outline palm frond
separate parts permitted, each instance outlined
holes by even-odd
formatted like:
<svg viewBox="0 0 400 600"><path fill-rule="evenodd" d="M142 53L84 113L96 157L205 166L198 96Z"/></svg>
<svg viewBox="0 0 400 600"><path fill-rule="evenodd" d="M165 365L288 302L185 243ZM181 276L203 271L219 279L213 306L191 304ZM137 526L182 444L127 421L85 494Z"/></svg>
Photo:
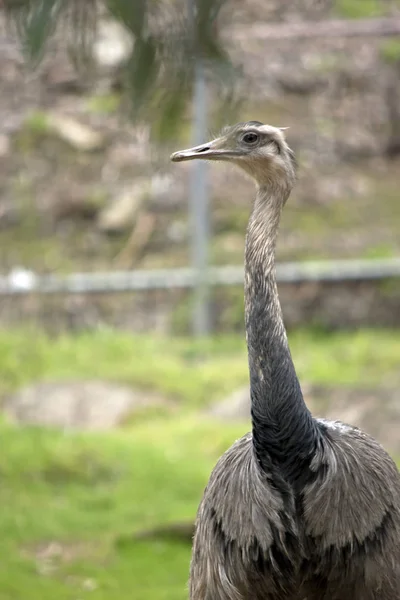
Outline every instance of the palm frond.
<svg viewBox="0 0 400 600"><path fill-rule="evenodd" d="M189 15L187 4L177 3L166 3L161 0L2 0L9 22L16 26L26 59L35 67L42 59L50 41L57 32L57 38L66 42L69 54L76 68L81 70L93 66L92 51L100 18L105 15L118 20L131 35L133 42L131 54L126 62L124 82L127 95L130 99L132 118L152 121L154 134L165 137L178 127L191 95L194 67L196 60L202 60L206 77L224 89L224 112L228 110L234 96L235 71L225 50L220 42L215 24L218 13L225 0L193 0L193 14Z"/></svg>

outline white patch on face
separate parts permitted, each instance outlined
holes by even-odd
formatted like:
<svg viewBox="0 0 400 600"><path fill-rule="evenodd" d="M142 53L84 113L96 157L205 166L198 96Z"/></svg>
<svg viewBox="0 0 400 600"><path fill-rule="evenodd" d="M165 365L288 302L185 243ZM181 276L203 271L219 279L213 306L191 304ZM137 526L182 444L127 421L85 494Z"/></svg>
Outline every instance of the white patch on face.
<svg viewBox="0 0 400 600"><path fill-rule="evenodd" d="M270 125L264 125L261 127L259 127L259 130L267 134L272 134L276 136L277 138L283 142L285 141L285 136L283 132L285 128L280 128L274 127Z"/></svg>

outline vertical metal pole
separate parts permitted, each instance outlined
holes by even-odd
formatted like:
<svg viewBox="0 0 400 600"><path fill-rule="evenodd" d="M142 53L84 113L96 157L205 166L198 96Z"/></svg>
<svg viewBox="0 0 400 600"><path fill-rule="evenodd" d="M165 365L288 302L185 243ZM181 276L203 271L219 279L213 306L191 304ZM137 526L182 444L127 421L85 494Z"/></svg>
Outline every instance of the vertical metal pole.
<svg viewBox="0 0 400 600"><path fill-rule="evenodd" d="M209 232L209 192L207 182L207 163L203 161L195 161L191 172L189 202L190 221L192 234L191 243L192 265L196 274L196 283L193 296L193 332L195 337L210 334L210 320L209 287L207 283ZM196 56L194 80L192 133L194 146L206 142L207 114L207 99L205 75L201 57ZM194 24L195 12L195 0L189 0L189 15L192 26Z"/></svg>

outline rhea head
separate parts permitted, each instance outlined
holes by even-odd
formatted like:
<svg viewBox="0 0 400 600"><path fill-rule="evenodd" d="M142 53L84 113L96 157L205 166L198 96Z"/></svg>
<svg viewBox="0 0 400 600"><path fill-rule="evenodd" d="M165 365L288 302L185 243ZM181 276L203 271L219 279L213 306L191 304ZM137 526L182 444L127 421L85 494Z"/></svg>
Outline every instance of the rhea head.
<svg viewBox="0 0 400 600"><path fill-rule="evenodd" d="M293 152L287 144L284 134L284 128L279 128L263 124L257 121L251 121L224 128L218 137L213 140L201 145L173 153L170 158L174 162L179 162L197 159L219 161L227 161L237 165L255 180L259 187L267 187L281 184L285 187L292 188L296 177L296 162Z"/></svg>

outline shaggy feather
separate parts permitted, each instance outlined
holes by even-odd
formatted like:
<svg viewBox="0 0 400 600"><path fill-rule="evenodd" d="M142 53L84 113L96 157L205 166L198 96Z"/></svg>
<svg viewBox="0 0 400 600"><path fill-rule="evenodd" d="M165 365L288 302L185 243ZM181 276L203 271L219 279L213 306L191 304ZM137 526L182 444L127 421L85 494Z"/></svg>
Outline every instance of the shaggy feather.
<svg viewBox="0 0 400 600"><path fill-rule="evenodd" d="M257 193L247 230L245 258L245 314L250 376L252 432L239 440L221 457L211 476L198 511L190 574L190 600L400 600L400 476L394 463L385 451L374 439L353 426L313 418L305 404L290 353L279 301L274 270L276 241L281 213L296 179L294 154L285 141L282 130L253 121L225 129L217 139L206 145L174 154L173 160L205 159L231 160L257 181Z"/></svg>

